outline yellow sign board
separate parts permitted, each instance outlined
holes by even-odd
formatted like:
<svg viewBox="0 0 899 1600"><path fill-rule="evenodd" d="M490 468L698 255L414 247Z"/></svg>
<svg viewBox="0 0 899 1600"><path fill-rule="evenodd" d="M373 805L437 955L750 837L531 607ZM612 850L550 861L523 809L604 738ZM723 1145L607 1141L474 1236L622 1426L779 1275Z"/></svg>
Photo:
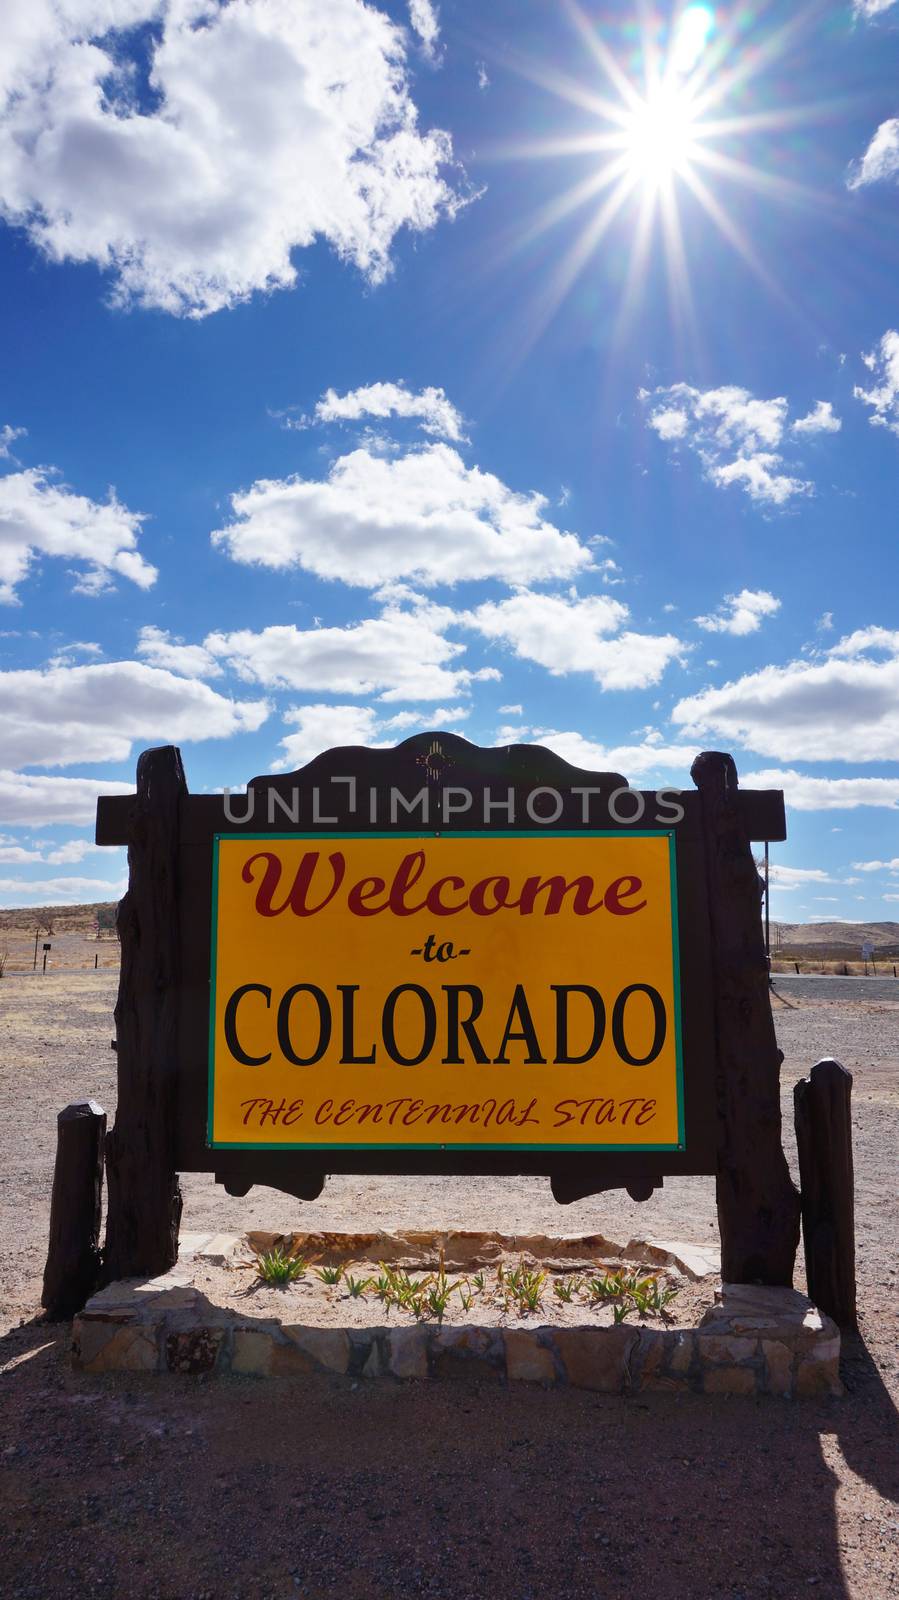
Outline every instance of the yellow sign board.
<svg viewBox="0 0 899 1600"><path fill-rule="evenodd" d="M208 1144L228 1148L515 1148L533 1150L679 1150L684 1142L674 838L668 832L221 835L215 842Z"/></svg>

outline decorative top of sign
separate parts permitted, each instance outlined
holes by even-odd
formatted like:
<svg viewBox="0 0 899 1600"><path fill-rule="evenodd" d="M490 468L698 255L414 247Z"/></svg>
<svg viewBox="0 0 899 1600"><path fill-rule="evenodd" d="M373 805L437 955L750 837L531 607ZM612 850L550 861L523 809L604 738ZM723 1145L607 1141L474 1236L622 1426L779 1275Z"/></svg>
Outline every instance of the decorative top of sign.
<svg viewBox="0 0 899 1600"><path fill-rule="evenodd" d="M198 843L228 829L371 830L413 828L514 830L524 828L553 829L662 827L695 833L698 828L700 796L692 786L633 789L623 774L577 767L553 751L538 745L477 746L453 732L433 731L411 736L394 748L338 747L323 752L297 771L253 777L244 790L192 796L184 790L179 803L183 840ZM740 791L732 758L708 752L695 760L690 775L701 790L706 783L725 786L727 803L735 805L746 838L753 841L785 839L784 797L780 791ZM101 796L98 803L97 844L128 844L134 799L128 796Z"/></svg>

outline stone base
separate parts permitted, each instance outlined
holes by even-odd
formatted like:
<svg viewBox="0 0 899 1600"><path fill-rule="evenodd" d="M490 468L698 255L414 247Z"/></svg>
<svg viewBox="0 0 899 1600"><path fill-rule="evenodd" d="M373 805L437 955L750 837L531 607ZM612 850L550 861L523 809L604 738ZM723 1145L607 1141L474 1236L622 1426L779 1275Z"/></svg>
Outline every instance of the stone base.
<svg viewBox="0 0 899 1600"><path fill-rule="evenodd" d="M185 1237L178 1266L160 1279L114 1283L93 1297L73 1322L73 1363L83 1372L129 1371L290 1376L325 1373L361 1378L429 1379L465 1377L577 1387L600 1392L655 1391L738 1395L837 1396L843 1393L838 1374L840 1335L834 1323L794 1290L725 1284L695 1330L628 1324L608 1327L445 1327L432 1323L347 1328L292 1325L273 1319L252 1319L239 1310L215 1306L192 1285L192 1261L227 1261L235 1255L241 1241L228 1235Z"/></svg>

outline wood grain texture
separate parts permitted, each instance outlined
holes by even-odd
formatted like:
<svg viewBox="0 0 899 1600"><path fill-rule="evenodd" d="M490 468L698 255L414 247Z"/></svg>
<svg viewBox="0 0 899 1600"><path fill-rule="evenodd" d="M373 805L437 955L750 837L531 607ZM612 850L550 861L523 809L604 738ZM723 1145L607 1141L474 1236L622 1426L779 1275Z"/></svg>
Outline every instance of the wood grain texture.
<svg viewBox="0 0 899 1600"><path fill-rule="evenodd" d="M791 1180L782 1146L779 1083L782 1054L776 1045L761 921L761 886L738 803L738 779L733 758L721 752L704 752L690 770L701 797L714 983L719 1143L717 1167L717 1202L722 1254L722 1275L724 1282L791 1286L799 1235L799 1196Z"/></svg>
<svg viewBox="0 0 899 1600"><path fill-rule="evenodd" d="M117 923L122 953L117 1009L118 1111L107 1144L108 1214L104 1273L109 1280L139 1274L155 1275L166 1271L176 1262L182 1201L174 1160L177 1094L180 964L178 851L180 808L187 789L179 750L171 746L145 751L138 760L136 796L131 809L128 840L129 888L119 907Z"/></svg>
<svg viewBox="0 0 899 1600"><path fill-rule="evenodd" d="M826 1057L813 1067L808 1078L802 1079L794 1087L795 1122L800 1171L802 1228L809 1297L844 1329L857 1327L855 1260L854 1187L851 1111L852 1074L837 1061Z"/></svg>
<svg viewBox="0 0 899 1600"><path fill-rule="evenodd" d="M57 1118L57 1144L51 1202L48 1253L44 1273L41 1303L51 1320L67 1320L81 1310L98 1283L101 1262L100 1249L101 1208L106 1113L94 1100L69 1104Z"/></svg>

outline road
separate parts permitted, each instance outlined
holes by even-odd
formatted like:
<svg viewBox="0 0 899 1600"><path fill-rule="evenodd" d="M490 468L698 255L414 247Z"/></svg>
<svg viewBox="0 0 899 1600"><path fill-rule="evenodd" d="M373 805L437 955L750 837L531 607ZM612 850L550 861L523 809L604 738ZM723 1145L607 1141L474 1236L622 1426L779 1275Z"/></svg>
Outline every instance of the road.
<svg viewBox="0 0 899 1600"><path fill-rule="evenodd" d="M843 977L834 975L806 974L801 975L776 973L774 977L775 990L786 997L799 997L811 1000L899 1001L899 979L891 977Z"/></svg>

